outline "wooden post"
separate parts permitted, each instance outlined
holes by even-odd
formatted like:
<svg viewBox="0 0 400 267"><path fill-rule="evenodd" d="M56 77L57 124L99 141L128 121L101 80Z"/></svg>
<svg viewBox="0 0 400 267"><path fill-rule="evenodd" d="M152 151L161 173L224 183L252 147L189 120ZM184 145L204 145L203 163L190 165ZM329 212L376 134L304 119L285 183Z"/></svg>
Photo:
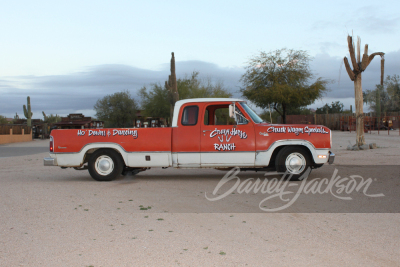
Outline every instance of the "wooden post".
<svg viewBox="0 0 400 267"><path fill-rule="evenodd" d="M370 113L370 120L369 124L370 128L369 126L370 130L370 134L372 134L371 128L372 118Z"/></svg>
<svg viewBox="0 0 400 267"><path fill-rule="evenodd" d="M388 135L390 135L390 129L388 117L386 117L386 121L388 126Z"/></svg>
<svg viewBox="0 0 400 267"><path fill-rule="evenodd" d="M381 117L377 118L378 123L377 126L378 130L378 134L379 136L380 122L380 118Z"/></svg>
<svg viewBox="0 0 400 267"><path fill-rule="evenodd" d="M351 130L350 119L350 115L348 118L348 128L351 134ZM351 114L351 116L352 116L352 115Z"/></svg>

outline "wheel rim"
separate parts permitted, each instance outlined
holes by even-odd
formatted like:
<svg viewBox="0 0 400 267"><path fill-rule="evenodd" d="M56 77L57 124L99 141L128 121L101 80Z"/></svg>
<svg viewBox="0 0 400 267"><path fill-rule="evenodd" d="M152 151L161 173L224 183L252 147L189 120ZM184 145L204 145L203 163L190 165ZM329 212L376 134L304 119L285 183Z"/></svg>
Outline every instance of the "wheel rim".
<svg viewBox="0 0 400 267"><path fill-rule="evenodd" d="M286 157L285 165L288 172L292 174L299 174L303 172L305 170L306 166L306 162L305 158L301 153L295 152L290 154L289 154L287 158Z"/></svg>
<svg viewBox="0 0 400 267"><path fill-rule="evenodd" d="M106 176L110 174L114 169L114 163L112 159L109 156L103 155L96 159L95 165L95 169L97 173L103 176Z"/></svg>

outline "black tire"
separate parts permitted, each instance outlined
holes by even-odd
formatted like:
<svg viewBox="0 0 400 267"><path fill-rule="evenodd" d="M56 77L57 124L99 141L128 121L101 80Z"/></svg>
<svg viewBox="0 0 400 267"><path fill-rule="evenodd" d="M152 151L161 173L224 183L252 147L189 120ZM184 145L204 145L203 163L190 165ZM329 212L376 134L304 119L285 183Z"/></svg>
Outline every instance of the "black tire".
<svg viewBox="0 0 400 267"><path fill-rule="evenodd" d="M316 169L321 167L325 164L314 164L313 168Z"/></svg>
<svg viewBox="0 0 400 267"><path fill-rule="evenodd" d="M146 168L138 168L126 167L124 168L123 169L121 175L125 176L128 175L132 176L137 174L141 172L146 170Z"/></svg>
<svg viewBox="0 0 400 267"><path fill-rule="evenodd" d="M313 163L310 156L310 153L304 148L296 146L286 146L280 150L277 155L276 160L276 170L281 173L285 173L286 177L294 181L299 181L305 179L311 171L311 167Z"/></svg>
<svg viewBox="0 0 400 267"><path fill-rule="evenodd" d="M124 166L123 161L119 153L111 149L99 149L94 152L91 156L88 162L88 169L91 176L94 180L99 181L111 181L118 177L122 172Z"/></svg>

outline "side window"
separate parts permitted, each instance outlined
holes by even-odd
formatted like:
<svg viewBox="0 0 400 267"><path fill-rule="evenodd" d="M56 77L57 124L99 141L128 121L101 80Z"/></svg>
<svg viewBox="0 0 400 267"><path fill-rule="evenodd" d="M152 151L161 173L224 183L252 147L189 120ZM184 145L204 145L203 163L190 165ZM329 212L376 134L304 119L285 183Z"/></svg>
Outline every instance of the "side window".
<svg viewBox="0 0 400 267"><path fill-rule="evenodd" d="M224 108L226 107L222 108L215 109L215 112L214 117L215 115L214 124L217 125L234 125L235 123L234 119L230 118L229 115L229 109L228 107Z"/></svg>
<svg viewBox="0 0 400 267"><path fill-rule="evenodd" d="M229 104L222 104L220 105L212 105L208 106L205 112L204 121L204 125L233 125L235 124L235 120L229 117Z"/></svg>
<svg viewBox="0 0 400 267"><path fill-rule="evenodd" d="M198 106L186 106L183 111L182 114L181 124L185 126L192 126L197 124L198 116L198 110L199 110Z"/></svg>

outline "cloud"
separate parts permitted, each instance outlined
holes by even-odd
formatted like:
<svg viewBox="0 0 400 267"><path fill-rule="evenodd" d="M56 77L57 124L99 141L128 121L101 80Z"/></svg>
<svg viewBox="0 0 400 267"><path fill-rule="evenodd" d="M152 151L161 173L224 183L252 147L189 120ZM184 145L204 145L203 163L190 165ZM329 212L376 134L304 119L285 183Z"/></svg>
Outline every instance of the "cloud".
<svg viewBox="0 0 400 267"><path fill-rule="evenodd" d="M317 76L333 80L335 82L329 86L331 90L327 95L328 97L341 99L344 98L354 97L354 83L349 78L343 63L343 58L336 57L332 57L327 54L317 54L311 65L312 70L319 74ZM380 57L375 57L366 70L362 74L362 84L363 90L374 89L376 84L380 84ZM385 77L388 75L400 74L400 65L396 62L400 62L400 51L390 52L385 55Z"/></svg>
<svg viewBox="0 0 400 267"><path fill-rule="evenodd" d="M318 42L319 48L323 55L324 54L329 54L330 51L335 50L340 50L345 47L347 47L347 44L346 46L338 43L339 42Z"/></svg>
<svg viewBox="0 0 400 267"><path fill-rule="evenodd" d="M89 67L84 71L65 75L39 76L30 76L10 77L0 80L0 89L1 93L0 102L0 114L10 117L17 111L21 117L22 112L22 105L26 103L26 97L30 95L33 114L33 118L41 118L41 112L44 111L48 114L59 114L64 115L82 110L92 110L97 100L107 95L126 90L130 92L132 96L138 99L137 94L138 90L145 85L148 86L153 83L159 83L163 84L167 80L170 73L170 68L169 64L163 64L158 71L137 68L127 65L108 64ZM176 63L177 74L177 78L182 78L190 74L194 71L200 71L200 78L209 78L214 82L222 81L227 89L238 95L239 80L244 71L242 68L221 68L214 64L200 61L185 61Z"/></svg>
<svg viewBox="0 0 400 267"><path fill-rule="evenodd" d="M311 30L319 30L326 31L330 29L336 29L343 26L347 29L357 29L364 32L371 34L397 34L397 29L400 21L400 17L396 12L389 13L380 6L369 5L359 8L353 12L354 11L348 10L343 12L339 14L334 14L335 18L336 19L328 17L323 20L319 20L314 22L311 27ZM338 21L342 21L342 23L338 23ZM349 31L348 34L352 34Z"/></svg>
<svg viewBox="0 0 400 267"><path fill-rule="evenodd" d="M390 34L397 33L397 26L400 20L400 17L393 17L389 16L381 17L374 16L369 14L369 15L359 17L355 19L348 20L345 25L354 25L358 28L367 32L369 32L375 34Z"/></svg>
<svg viewBox="0 0 400 267"><path fill-rule="evenodd" d="M12 118L16 112L23 118L22 105L26 104L26 97L30 95L33 114L33 118L42 118L42 110L49 114L59 114L64 115L85 110L86 116L94 116L93 107L97 100L109 94L127 90L138 100L137 93L140 88L155 83L164 84L170 74L169 63L161 65L158 70L147 70L125 65L108 64L89 67L84 71L63 75L39 76L1 77L0 82L0 114ZM354 84L349 78L343 65L343 58L330 56L326 53L316 55L311 64L311 69L317 76L335 81L329 87L331 91L324 97L324 101L332 102L334 99L348 103L354 96ZM178 61L176 64L177 78L183 78L195 71L199 71L201 78L209 78L214 82L222 81L227 89L236 97L241 97L239 90L241 85L239 80L245 70L239 67L227 68L222 68L215 64L201 61ZM374 89L376 84L380 83L380 58L376 57L363 74L363 90ZM400 66L396 63L400 61L400 50L385 54L385 75L400 74Z"/></svg>

